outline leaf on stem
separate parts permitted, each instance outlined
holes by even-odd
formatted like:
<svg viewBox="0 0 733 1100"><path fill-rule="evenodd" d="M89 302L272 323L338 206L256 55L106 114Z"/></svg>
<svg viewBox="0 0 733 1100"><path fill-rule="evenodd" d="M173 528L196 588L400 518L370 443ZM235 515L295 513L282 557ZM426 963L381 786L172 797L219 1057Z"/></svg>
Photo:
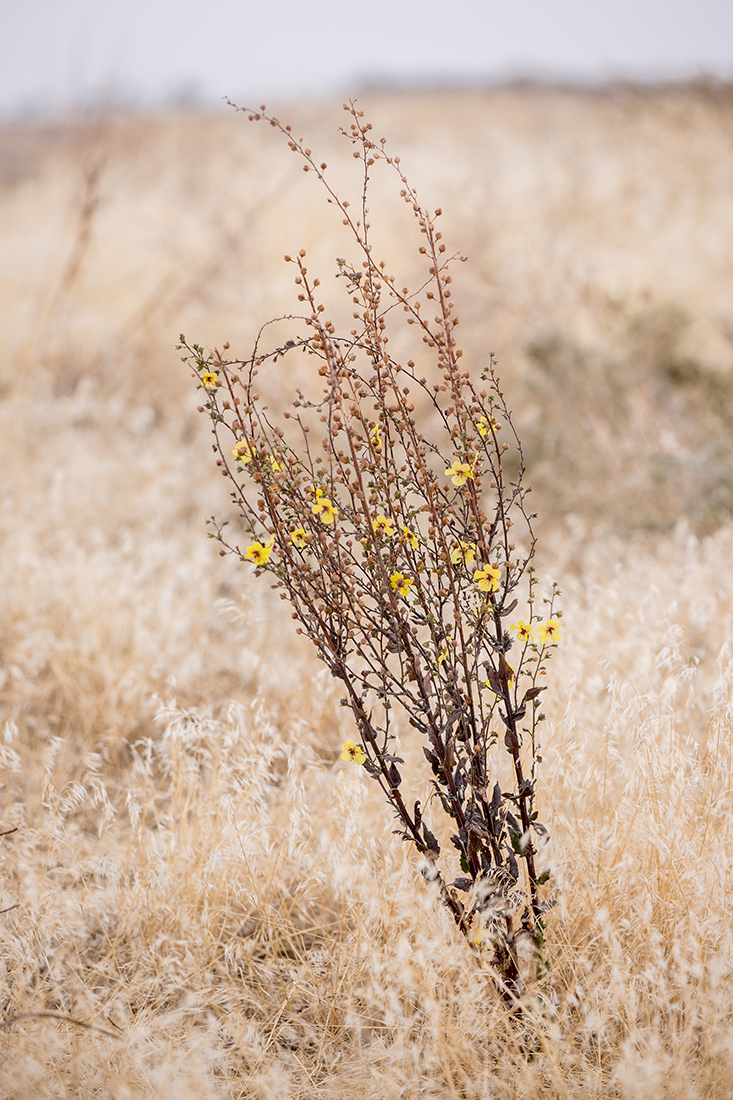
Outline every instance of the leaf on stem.
<svg viewBox="0 0 733 1100"><path fill-rule="evenodd" d="M491 665L487 664L486 667L487 677L488 683L491 689L495 694L499 695L503 694L503 688L500 680L496 672Z"/></svg>
<svg viewBox="0 0 733 1100"><path fill-rule="evenodd" d="M422 830L423 839L427 850L433 853L437 856L440 852L440 846L435 836L427 826L427 825L423 823Z"/></svg>

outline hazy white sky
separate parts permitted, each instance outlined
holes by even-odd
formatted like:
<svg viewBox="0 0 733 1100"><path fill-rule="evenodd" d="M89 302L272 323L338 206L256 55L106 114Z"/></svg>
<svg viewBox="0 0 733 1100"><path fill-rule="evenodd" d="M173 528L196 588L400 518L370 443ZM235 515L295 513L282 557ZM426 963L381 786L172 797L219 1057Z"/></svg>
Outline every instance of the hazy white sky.
<svg viewBox="0 0 733 1100"><path fill-rule="evenodd" d="M224 94L254 100L295 95L357 91L366 81L489 81L513 75L537 75L589 80L615 76L648 78L708 75L733 78L733 0L370 0L360 3L347 0L0 0L3 63L0 69L0 112L6 116L26 109L56 111L106 98L131 99L139 106L152 106L177 98L196 97L216 104Z"/></svg>

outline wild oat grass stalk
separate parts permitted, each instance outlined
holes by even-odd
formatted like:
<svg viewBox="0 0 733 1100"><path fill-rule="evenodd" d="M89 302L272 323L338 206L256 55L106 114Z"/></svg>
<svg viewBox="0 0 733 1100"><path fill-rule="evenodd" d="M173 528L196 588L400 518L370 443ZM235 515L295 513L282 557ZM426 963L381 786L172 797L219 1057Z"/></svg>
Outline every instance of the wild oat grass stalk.
<svg viewBox="0 0 733 1100"><path fill-rule="evenodd" d="M353 328L342 332L331 318L320 279L308 271L304 249L291 258L303 316L276 319L261 329L249 359L237 360L180 339L205 399L200 409L212 419L218 466L229 481L247 541L228 535L225 523L210 520L222 548L269 578L345 693L340 703L353 713L360 739L344 742L342 757L365 769L380 787L393 812L397 833L420 852L424 877L437 883L442 901L477 952L489 951L503 996L512 1002L522 991L517 944L525 936L542 952L545 904L540 889L550 876L541 866L546 834L536 807L543 676L560 632L555 589L541 614L532 564L535 540L527 506L523 454L491 355L471 370L464 367L457 341L450 258L437 225L441 210L431 213L419 202L396 157L390 156L353 103L344 107L350 119L347 137L361 166L361 195L355 209L330 184L326 166L284 125L261 110L248 118L270 122L319 181L351 237L352 258L336 258L333 275L352 308ZM417 291L402 286L373 252L368 195L375 165L393 172L419 235L424 272ZM296 358L293 408L277 417L257 393L259 372L284 370ZM396 744L403 715L421 738L431 780L409 772ZM428 353L424 369L392 356L390 340L402 320ZM449 842L457 852L460 874L447 861L435 822L445 814L452 824ZM290 336L266 347L268 327L288 321Z"/></svg>

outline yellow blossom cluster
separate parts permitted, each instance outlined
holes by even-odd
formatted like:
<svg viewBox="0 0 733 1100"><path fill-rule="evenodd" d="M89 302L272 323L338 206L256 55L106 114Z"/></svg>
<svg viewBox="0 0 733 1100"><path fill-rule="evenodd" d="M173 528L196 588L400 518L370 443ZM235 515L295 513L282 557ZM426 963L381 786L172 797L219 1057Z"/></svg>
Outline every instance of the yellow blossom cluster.
<svg viewBox="0 0 733 1100"><path fill-rule="evenodd" d="M493 593L499 590L500 570L497 566L487 565L485 568L476 570L473 575L473 580L478 586L480 590L489 593Z"/></svg>
<svg viewBox="0 0 733 1100"><path fill-rule="evenodd" d="M362 747L358 745L352 740L348 740L342 744L342 751L341 758L346 761L350 761L358 765L363 765L366 759L366 755Z"/></svg>
<svg viewBox="0 0 733 1100"><path fill-rule="evenodd" d="M232 456L239 462L246 465L252 461L256 453L252 445L245 438L237 442L235 446L231 451ZM274 455L269 455L268 460L273 473L277 475L284 470L284 462L279 459Z"/></svg>
<svg viewBox="0 0 733 1100"><path fill-rule="evenodd" d="M537 629L537 636L539 641L543 644L554 644L560 640L560 625L558 621L554 620L548 620L547 622L538 624Z"/></svg>
<svg viewBox="0 0 733 1100"><path fill-rule="evenodd" d="M560 639L561 634L559 621L551 619L546 622L536 624L537 638L542 645L557 643ZM520 619L518 623L511 625L510 629L516 632L518 641L525 642L533 640L533 626Z"/></svg>
<svg viewBox="0 0 733 1100"><path fill-rule="evenodd" d="M486 437L490 432L494 433L501 430L501 425L497 422L493 416L483 416L477 421L476 426L481 436Z"/></svg>
<svg viewBox="0 0 733 1100"><path fill-rule="evenodd" d="M450 552L450 559L452 564L470 564L475 561L476 553L476 547L474 543L469 543L462 541L454 545Z"/></svg>
<svg viewBox="0 0 733 1100"><path fill-rule="evenodd" d="M384 515L380 514L372 522L372 528L374 533L389 538L393 537L394 531L394 525L392 520Z"/></svg>
<svg viewBox="0 0 733 1100"><path fill-rule="evenodd" d="M311 507L312 514L320 516L321 521L326 525L333 524L338 513L338 509L329 498L325 497L322 489L316 488L316 499L314 503Z"/></svg>
<svg viewBox="0 0 733 1100"><path fill-rule="evenodd" d="M272 536L263 543L256 541L249 546L245 552L244 556L246 560L251 561L257 566L265 565L268 562L274 546L274 536Z"/></svg>
<svg viewBox="0 0 733 1100"><path fill-rule="evenodd" d="M517 636L517 640L521 642L531 641L533 637L533 629L531 624L527 624L524 620L519 620L519 622L510 626L510 630L515 631Z"/></svg>
<svg viewBox="0 0 733 1100"><path fill-rule="evenodd" d="M452 483L459 487L464 485L467 480L474 480L474 475L473 466L468 463L455 460L451 467L445 469L445 475L451 477Z"/></svg>
<svg viewBox="0 0 733 1100"><path fill-rule="evenodd" d="M390 584L392 588L399 592L403 597L407 597L414 582L412 579L401 572L393 572L390 577Z"/></svg>
<svg viewBox="0 0 733 1100"><path fill-rule="evenodd" d="M251 461L254 456L254 452L249 443L245 440L239 440L231 452L235 459L245 465Z"/></svg>

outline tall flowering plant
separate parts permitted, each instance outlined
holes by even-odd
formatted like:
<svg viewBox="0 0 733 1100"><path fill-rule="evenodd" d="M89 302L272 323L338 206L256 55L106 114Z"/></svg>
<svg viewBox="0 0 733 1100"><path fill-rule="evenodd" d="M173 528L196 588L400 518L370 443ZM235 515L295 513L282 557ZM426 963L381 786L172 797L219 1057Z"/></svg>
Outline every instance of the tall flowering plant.
<svg viewBox="0 0 733 1100"><path fill-rule="evenodd" d="M356 737L342 745L342 756L378 783L396 819L398 833L421 854L424 877L438 884L439 895L475 951L488 952L504 997L514 1001L522 987L517 946L520 933L541 949L544 931L541 887L550 875L539 866L546 835L537 813L540 705L547 659L561 636L554 589L544 615L539 614L532 560L535 541L525 500L523 455L491 356L480 368L476 384L456 342L449 262L436 219L419 203L398 162L370 137L371 127L351 103L347 136L362 167L362 193L357 215L332 189L325 170L289 129L263 110L248 117L269 122L322 183L350 235L355 257L336 260L333 273L351 302L354 327L338 333L302 251L291 258L303 315L292 319L293 337L275 347L263 348L268 325L262 328L249 359L238 360L181 339L213 427L218 464L230 483L245 535L239 542L213 519L212 537L257 573L267 574L345 692L341 703L352 710ZM373 256L367 202L370 174L377 161L394 171L419 231L426 272L417 293L401 287ZM258 373L280 369L299 352L293 406L275 419L256 392ZM421 337L424 372L411 359L396 361L387 344L400 319ZM398 752L397 733L405 741L408 723L421 743L426 765L411 774Z"/></svg>

